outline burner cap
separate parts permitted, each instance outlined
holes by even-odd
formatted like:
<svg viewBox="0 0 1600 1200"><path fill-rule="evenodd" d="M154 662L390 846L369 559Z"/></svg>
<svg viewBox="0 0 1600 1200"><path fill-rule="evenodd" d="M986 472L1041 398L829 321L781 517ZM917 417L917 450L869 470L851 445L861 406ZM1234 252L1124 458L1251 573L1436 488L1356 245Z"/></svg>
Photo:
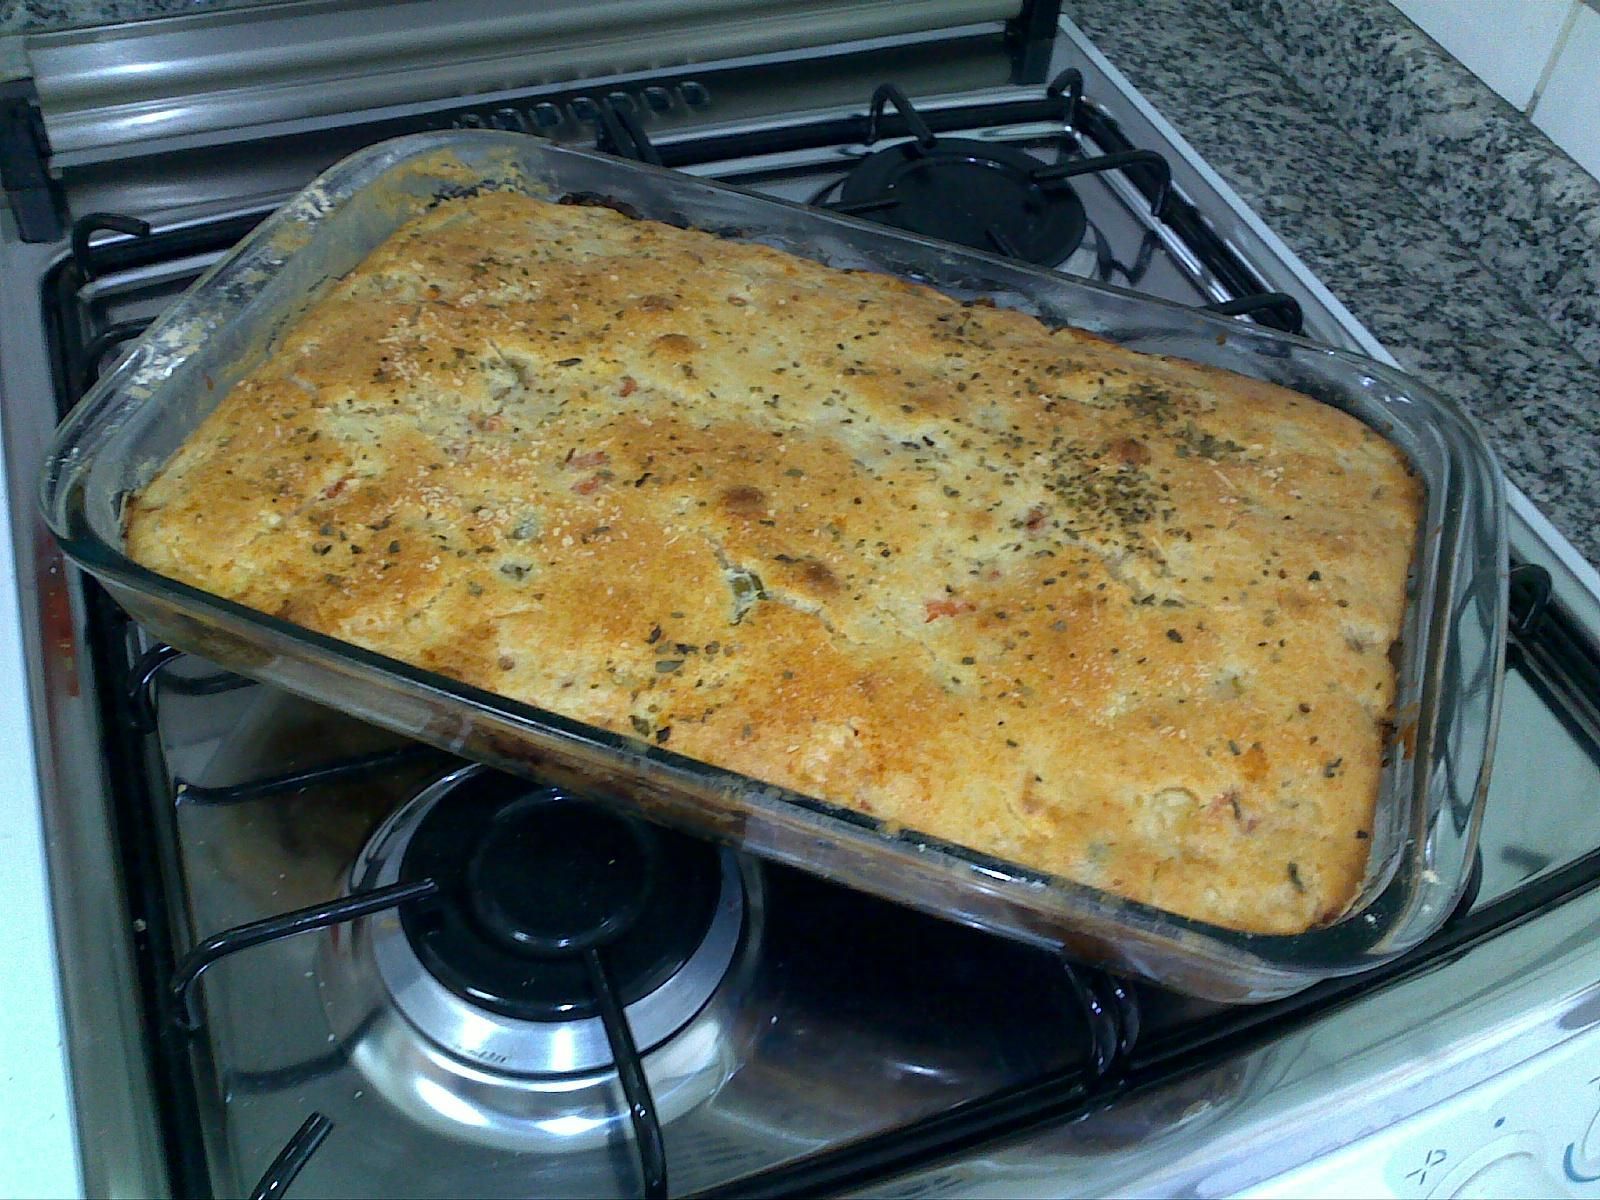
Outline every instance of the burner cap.
<svg viewBox="0 0 1600 1200"><path fill-rule="evenodd" d="M700 1106L726 1082L739 1055L734 1043L754 1034L742 1014L761 937L763 874L751 860L608 813L567 793L464 764L426 786L379 825L351 867L352 892L382 888L427 868L446 889L444 895L334 927L318 938L317 985L334 1036L361 1077L409 1119L454 1141L525 1156L602 1152L630 1136L632 1113L619 1100L613 1048L601 1018L582 1015L589 997L585 953L599 954L614 979L637 998L625 1004L625 1015L663 1125ZM690 941L694 948L680 968L671 968ZM715 892L709 922L705 914L707 888ZM523 1019L509 1012L560 1015Z"/></svg>
<svg viewBox="0 0 1600 1200"><path fill-rule="evenodd" d="M469 903L483 930L515 952L547 956L577 953L616 940L635 924L654 890L657 844L640 825L554 792L543 792L513 801L490 818L465 868Z"/></svg>
<svg viewBox="0 0 1600 1200"><path fill-rule="evenodd" d="M839 206L880 223L983 250L1005 253L1036 264L1056 265L1077 249L1087 227L1083 205L1071 187L1061 180L1036 181L1033 174L1048 164L1021 149L970 139L940 139L928 150L908 141L877 152L864 159L843 182Z"/></svg>
<svg viewBox="0 0 1600 1200"><path fill-rule="evenodd" d="M428 809L408 843L399 868L402 880L434 878L442 888L433 901L407 906L400 915L405 935L428 972L459 997L503 1015L534 1021L569 1021L597 1013L581 952L599 946L625 1006L652 992L681 969L704 939L716 909L723 873L716 848L643 823L552 788L539 788L507 776L482 772L469 775Z"/></svg>

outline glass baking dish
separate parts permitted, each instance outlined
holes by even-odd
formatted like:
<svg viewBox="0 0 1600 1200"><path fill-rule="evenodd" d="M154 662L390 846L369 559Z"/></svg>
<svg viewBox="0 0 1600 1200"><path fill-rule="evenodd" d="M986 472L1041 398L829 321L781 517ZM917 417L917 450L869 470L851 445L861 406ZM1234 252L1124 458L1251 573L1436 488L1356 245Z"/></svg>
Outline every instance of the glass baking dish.
<svg viewBox="0 0 1600 1200"><path fill-rule="evenodd" d="M44 468L42 504L61 545L155 636L241 672L470 758L574 786L649 817L973 926L1048 946L1206 998L1259 1002L1380 963L1418 944L1448 916L1467 882L1486 788L1499 701L1506 609L1503 479L1478 434L1456 406L1389 367L1267 330L698 179L506 132L450 131L409 136L368 148L330 169L219 262L135 344L60 427ZM1365 883L1354 905L1336 921L1297 935L1247 935L1189 919L879 822L821 798L792 793L379 656L153 574L122 552L122 498L145 483L327 281L351 269L393 230L440 198L483 187L510 187L549 197L585 194L623 203L641 215L764 243L836 266L890 272L965 298L983 297L1153 353L1179 356L1283 384L1355 415L1400 447L1426 485L1427 498L1401 643L1396 734L1382 782Z"/></svg>

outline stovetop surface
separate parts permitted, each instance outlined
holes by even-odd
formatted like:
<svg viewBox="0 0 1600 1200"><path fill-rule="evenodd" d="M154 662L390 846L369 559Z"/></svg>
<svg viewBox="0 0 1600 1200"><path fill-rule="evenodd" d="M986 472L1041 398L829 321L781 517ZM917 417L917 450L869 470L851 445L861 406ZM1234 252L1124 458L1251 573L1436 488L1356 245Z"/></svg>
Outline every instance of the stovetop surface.
<svg viewBox="0 0 1600 1200"><path fill-rule="evenodd" d="M1066 1113L1103 1083L1105 1010L1120 1003L1106 981L1081 979L1054 957L861 897L777 867L760 868L759 909L746 929L737 1005L712 1001L711 1056L726 1079L664 1127L675 1192L713 1187L860 1140L883 1143L920 1124L950 1138L1004 1125L1011 1113ZM195 1044L198 1116L217 1192L245 1191L313 1108L334 1118L337 1139L311 1158L300 1185L307 1194L590 1194L635 1188L638 1168L615 1087L597 1084L611 1113L586 1128L493 1145L470 1133L473 1114L436 1097L432 1126L405 1116L383 1089L394 1082L360 1062L361 1028L335 1030L325 1003L327 939L322 935L282 941L216 965L207 980L207 1035ZM168 668L156 685L160 754L138 747L133 795L153 813L169 911L182 946L217 930L337 896L366 837L397 806L451 763L425 754L267 795L207 795L206 788L227 788L391 749L394 739L346 717L257 685L194 686L215 671L191 658ZM1496 769L1481 842L1482 883L1470 913L1456 922L1462 942L1588 885L1600 846L1600 764L1592 716L1542 654L1513 648ZM1113 1016L1112 1075L1155 1071L1161 1100L1107 1110L1083 1126L1078 1152L1112 1158L1175 1124L1192 1105L1216 1105L1252 1086L1227 1049L1231 1041L1294 1028L1359 993L1343 982L1248 1015L1145 987L1127 989L1132 1007ZM111 360L123 335L158 312L278 197L276 193L200 217L194 204L178 205L192 222L186 246L150 259L106 253L96 279L56 303L60 402L70 402L86 383L71 359ZM1073 180L1086 206L1091 248L1069 257L1065 268L1189 304L1224 300L1230 289L1149 214L1149 197L1122 172ZM840 175L868 149L856 142L684 167L797 200L836 194ZM1024 149L1050 164L1060 150L1060 125L1037 120L1004 130L979 126L967 135ZM122 674L147 646L101 604L102 658ZM836 1177L802 1172L775 1178L799 1185ZM1322 316L1310 313L1308 330L1333 338ZM975 1124L937 1125L970 1107ZM1422 953L1449 959L1449 937Z"/></svg>
<svg viewBox="0 0 1600 1200"><path fill-rule="evenodd" d="M699 1190L793 1162L857 1139L881 1136L988 1097L1093 1082L1092 1037L1079 993L1056 959L822 884L782 868L765 867L763 949L720 1034L738 1065L713 1096L664 1127L674 1190ZM208 1118L218 1189L246 1188L312 1109L332 1117L338 1139L307 1166L303 1187L320 1194L474 1189L512 1194L534 1182L543 1195L626 1191L638 1174L615 1095L609 1142L551 1156L548 1140L502 1141L488 1151L446 1113L430 1131L396 1107L324 1014L321 942L308 938L282 942L219 965L209 983L208 1058L219 1096ZM387 734L259 685L194 697L181 680L214 670L188 659L166 673L158 687L164 769L154 794L181 796L170 820L180 884L168 899L194 937L338 896L365 838L387 814L449 764L427 757L245 802L211 803L206 792L361 757L395 744ZM1587 803L1599 772L1592 743L1552 704L1538 676L1514 666L1507 683L1507 729L1485 829L1479 911L1600 846L1600 813ZM153 314L185 286L205 260L190 257L103 275L87 291L94 329L107 329ZM1142 986L1136 989L1141 1039L1148 1045L1170 1044L1227 1025L1228 1011ZM746 165L738 181L805 199L837 177L837 162ZM1143 208L1096 178L1090 220L1149 243ZM1153 251L1141 281L1190 302L1207 298L1203 286L1165 251ZM1223 1066L1196 1075L1191 1100L1244 1084ZM421 1143L433 1167L425 1182L394 1147ZM1023 143L1048 146L1048 134L1037 129ZM1522 802L1530 788L1546 799L1535 809Z"/></svg>

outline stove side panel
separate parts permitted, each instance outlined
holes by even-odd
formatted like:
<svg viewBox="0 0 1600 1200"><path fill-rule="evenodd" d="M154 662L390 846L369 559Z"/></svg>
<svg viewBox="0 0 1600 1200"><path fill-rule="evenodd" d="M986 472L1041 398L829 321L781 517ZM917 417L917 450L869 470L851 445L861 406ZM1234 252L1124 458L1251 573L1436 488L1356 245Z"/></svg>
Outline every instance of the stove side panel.
<svg viewBox="0 0 1600 1200"><path fill-rule="evenodd" d="M61 246L23 246L7 214L0 214L0 275L8 284L0 298L0 424L3 431L5 528L14 557L20 635L4 639L26 669L26 683L9 692L3 711L8 735L32 740L33 769L26 753L7 757L6 787L22 791L15 804L36 804L46 844L49 911L53 914L65 1038L42 1036L24 1056L44 1071L55 1053L70 1067L71 1105L59 1123L74 1130L81 1153L81 1174L71 1194L147 1195L167 1192L166 1168L157 1124L132 946L131 914L120 869L102 758L96 698L85 641L84 598L78 572L68 567L42 521L37 498L37 471L56 421L39 289ZM43 1002L49 988L14 965L8 974L7 1015ZM53 1105L47 1091L26 1098L41 1113ZM50 1139L26 1142L30 1154L46 1155ZM21 843L6 856L20 858L28 852Z"/></svg>

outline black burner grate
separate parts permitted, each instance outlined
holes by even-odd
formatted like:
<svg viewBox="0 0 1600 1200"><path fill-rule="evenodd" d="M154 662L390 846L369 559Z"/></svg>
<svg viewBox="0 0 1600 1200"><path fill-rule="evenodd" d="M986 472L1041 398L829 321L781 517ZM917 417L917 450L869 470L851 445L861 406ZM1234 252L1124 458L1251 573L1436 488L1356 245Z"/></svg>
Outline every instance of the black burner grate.
<svg viewBox="0 0 1600 1200"><path fill-rule="evenodd" d="M836 210L860 214L887 225L1046 266L1065 260L1080 245L1087 227L1086 213L1076 193L1062 181L1037 177L1044 164L1024 150L969 139L943 139L924 149L916 140L901 143L870 155L844 180Z"/></svg>
<svg viewBox="0 0 1600 1200"><path fill-rule="evenodd" d="M1058 170L1023 150L969 138L939 138L904 94L888 83L877 88L869 110L865 141L869 146L878 140L887 105L894 105L910 134L910 139L869 155L844 179L839 200L830 207L902 229L1044 265L1061 263L1080 245L1088 225L1083 205ZM1052 84L1052 97L1061 90Z"/></svg>

